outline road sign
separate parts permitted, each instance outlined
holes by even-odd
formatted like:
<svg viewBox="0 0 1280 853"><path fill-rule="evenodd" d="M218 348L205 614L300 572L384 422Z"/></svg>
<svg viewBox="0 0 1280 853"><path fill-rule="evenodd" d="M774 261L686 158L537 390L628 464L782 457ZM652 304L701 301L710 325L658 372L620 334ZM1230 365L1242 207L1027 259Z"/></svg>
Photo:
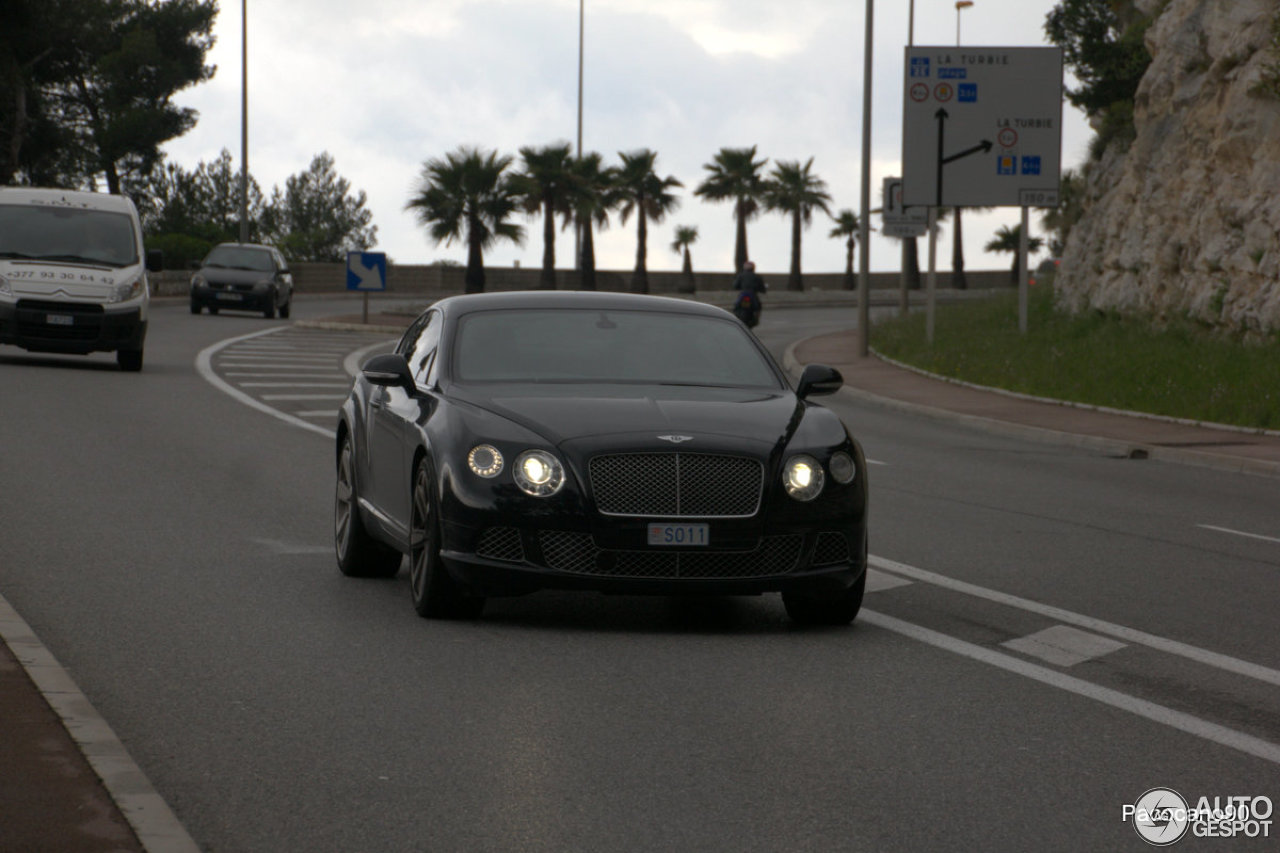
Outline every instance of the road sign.
<svg viewBox="0 0 1280 853"><path fill-rule="evenodd" d="M904 238L920 237L926 235L928 218L927 207L923 206L904 207L902 201L902 179L897 177L888 177L883 180L882 232L885 236Z"/></svg>
<svg viewBox="0 0 1280 853"><path fill-rule="evenodd" d="M906 48L903 150L903 202L908 206L1022 206L1030 201L1037 206L1056 206L1059 188L1063 86L1063 62L1060 48L914 47Z"/></svg>
<svg viewBox="0 0 1280 853"><path fill-rule="evenodd" d="M373 252L349 251L347 258L347 291L386 291L386 271L387 261L385 253Z"/></svg>

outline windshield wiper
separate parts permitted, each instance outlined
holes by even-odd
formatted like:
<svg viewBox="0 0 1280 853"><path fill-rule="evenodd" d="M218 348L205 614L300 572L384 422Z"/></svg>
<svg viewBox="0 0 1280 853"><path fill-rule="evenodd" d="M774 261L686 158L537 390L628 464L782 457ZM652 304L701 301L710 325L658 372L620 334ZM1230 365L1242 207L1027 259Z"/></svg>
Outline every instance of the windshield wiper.
<svg viewBox="0 0 1280 853"><path fill-rule="evenodd" d="M31 259L34 257L25 253L10 251L0 251L0 258L15 259Z"/></svg>

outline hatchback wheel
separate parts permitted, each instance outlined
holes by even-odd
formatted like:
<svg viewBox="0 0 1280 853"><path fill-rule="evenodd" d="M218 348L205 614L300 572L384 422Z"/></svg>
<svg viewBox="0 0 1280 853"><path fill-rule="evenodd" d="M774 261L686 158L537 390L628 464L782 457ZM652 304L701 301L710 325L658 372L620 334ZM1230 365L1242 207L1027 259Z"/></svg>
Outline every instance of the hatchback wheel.
<svg viewBox="0 0 1280 853"><path fill-rule="evenodd" d="M481 614L486 600L482 597L470 596L463 594L444 566L440 554L440 522L428 462L423 460L416 471L412 496L412 512L410 554L410 576L413 606L420 616L437 619L474 619Z"/></svg>
<svg viewBox="0 0 1280 853"><path fill-rule="evenodd" d="M402 557L399 552L376 541L366 531L360 517L354 474L354 451L350 435L345 435L339 455L335 496L335 551L340 571L346 576L384 578L394 577L398 572Z"/></svg>

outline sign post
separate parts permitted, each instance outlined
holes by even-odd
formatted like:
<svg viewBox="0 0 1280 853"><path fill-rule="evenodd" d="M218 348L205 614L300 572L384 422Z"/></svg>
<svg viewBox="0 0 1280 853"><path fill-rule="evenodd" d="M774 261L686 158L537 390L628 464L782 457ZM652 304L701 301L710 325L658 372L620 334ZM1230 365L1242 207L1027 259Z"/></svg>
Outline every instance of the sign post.
<svg viewBox="0 0 1280 853"><path fill-rule="evenodd" d="M903 205L942 207L1056 207L1060 198L1063 51L1053 47L908 47L905 55L903 157ZM1025 301L1026 276L1020 282L1020 298Z"/></svg>
<svg viewBox="0 0 1280 853"><path fill-rule="evenodd" d="M347 257L347 273L346 282L348 291L363 292L362 322L367 325L368 321L369 292L374 291L381 292L386 290L386 279L387 259L385 253L375 252L349 251Z"/></svg>

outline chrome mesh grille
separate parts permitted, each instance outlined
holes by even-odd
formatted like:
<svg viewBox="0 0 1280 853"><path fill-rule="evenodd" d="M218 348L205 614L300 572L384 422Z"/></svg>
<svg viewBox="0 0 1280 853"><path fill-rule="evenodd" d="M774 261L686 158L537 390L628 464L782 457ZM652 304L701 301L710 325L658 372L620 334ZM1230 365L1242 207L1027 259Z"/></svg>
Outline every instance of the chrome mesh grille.
<svg viewBox="0 0 1280 853"><path fill-rule="evenodd" d="M671 517L747 517L755 514L759 506L763 485L763 464L751 458L722 455L659 452L596 456L590 462L589 469L592 489L600 512L607 515Z"/></svg>
<svg viewBox="0 0 1280 853"><path fill-rule="evenodd" d="M524 551L520 533L517 529L508 527L497 527L485 530L482 534L476 547L476 554L481 557L510 562L524 562Z"/></svg>
<svg viewBox="0 0 1280 853"><path fill-rule="evenodd" d="M598 548L589 534L543 530L540 534L540 544L548 567L571 573L623 578L712 579L749 578L785 574L795 569L800 556L803 537L797 534L765 537L756 549L748 551L711 551L611 550Z"/></svg>
<svg viewBox="0 0 1280 853"><path fill-rule="evenodd" d="M823 566L850 562L850 553L847 540L844 534L839 532L825 532L818 534L813 561L813 566Z"/></svg>

